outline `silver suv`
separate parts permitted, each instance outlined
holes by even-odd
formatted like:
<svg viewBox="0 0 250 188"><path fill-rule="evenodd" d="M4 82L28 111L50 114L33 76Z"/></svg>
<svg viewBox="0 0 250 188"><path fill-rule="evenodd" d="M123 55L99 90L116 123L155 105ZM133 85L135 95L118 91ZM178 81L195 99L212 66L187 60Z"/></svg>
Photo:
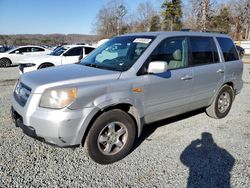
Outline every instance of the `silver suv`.
<svg viewBox="0 0 250 188"><path fill-rule="evenodd" d="M223 118L228 114L236 94L241 91L243 84L242 80L243 64L239 57L232 39L225 35L213 33L191 32L158 32L154 33L141 33L125 35L113 38L95 50L78 64L60 66L23 74L16 85L12 98L12 115L17 125L28 135L48 143L62 147L71 147L83 144L91 158L95 161L102 164L112 163L125 157L130 151L133 146L135 138L140 136L144 125L156 121L200 108L206 109L206 113L213 118Z"/></svg>

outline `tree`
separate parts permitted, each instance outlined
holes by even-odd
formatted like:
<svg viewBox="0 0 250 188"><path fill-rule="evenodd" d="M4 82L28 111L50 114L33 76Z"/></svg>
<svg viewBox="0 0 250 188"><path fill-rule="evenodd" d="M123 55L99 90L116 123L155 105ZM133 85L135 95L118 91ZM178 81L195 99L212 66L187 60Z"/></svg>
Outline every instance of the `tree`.
<svg viewBox="0 0 250 188"><path fill-rule="evenodd" d="M204 31L209 30L212 28L210 27L213 16L215 12L214 9L215 5L215 1L213 0L190 0L192 14L189 14L188 18L185 20L185 24L186 28L188 25L191 29L195 30Z"/></svg>
<svg viewBox="0 0 250 188"><path fill-rule="evenodd" d="M248 0L242 0L240 1L232 0L228 3L231 5L231 9L233 18L233 25L232 29L233 33L233 36L235 40L240 40L250 38L250 34L249 30L250 24L250 1Z"/></svg>
<svg viewBox="0 0 250 188"><path fill-rule="evenodd" d="M149 31L150 29L150 22L152 18L156 13L156 12L153 7L152 3L148 1L139 4L137 8L137 30L140 31Z"/></svg>
<svg viewBox="0 0 250 188"><path fill-rule="evenodd" d="M180 30L182 26L181 20L182 16L181 0L165 0L161 7L162 8L162 12L161 12L163 17L163 21L164 21L166 27L164 29L172 31L175 30Z"/></svg>
<svg viewBox="0 0 250 188"><path fill-rule="evenodd" d="M213 16L211 24L211 27L216 31L218 31L228 34L231 30L232 16L228 7L226 6L224 6L219 9L219 14L214 16Z"/></svg>
<svg viewBox="0 0 250 188"><path fill-rule="evenodd" d="M96 20L96 28L97 34L98 34L102 37L109 38L114 36L120 34L120 30L123 26L122 20L123 18L127 13L126 7L122 3L115 0L111 0L113 1L110 1L104 6L100 9L97 15Z"/></svg>
<svg viewBox="0 0 250 188"><path fill-rule="evenodd" d="M161 30L160 17L159 15L155 15L151 18L150 25L150 31L160 31Z"/></svg>
<svg viewBox="0 0 250 188"><path fill-rule="evenodd" d="M123 18L127 13L126 7L124 5L120 5L117 9L117 13L116 11L117 15L117 33L119 36L120 32L120 27L122 24L122 20Z"/></svg>

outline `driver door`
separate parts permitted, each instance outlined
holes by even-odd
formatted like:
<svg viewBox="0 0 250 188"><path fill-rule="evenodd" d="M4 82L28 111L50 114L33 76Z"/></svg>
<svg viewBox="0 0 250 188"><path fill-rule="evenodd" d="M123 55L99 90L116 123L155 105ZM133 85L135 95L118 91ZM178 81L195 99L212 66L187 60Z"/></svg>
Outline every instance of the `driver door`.
<svg viewBox="0 0 250 188"><path fill-rule="evenodd" d="M179 114L188 111L192 94L193 77L193 73L192 68L188 66L188 52L187 37L175 37L173 38L168 38L162 41L152 54L150 56L147 62L158 61L166 61L168 64L168 68L167 72L162 73L158 74L148 74L141 76L143 80L144 84L144 93L145 119L147 123L155 121Z"/></svg>
<svg viewBox="0 0 250 188"><path fill-rule="evenodd" d="M10 57L13 64L18 64L19 62L20 61L28 57L26 55L29 49L27 48L29 47L22 47L20 48L19 48L15 50L10 53Z"/></svg>

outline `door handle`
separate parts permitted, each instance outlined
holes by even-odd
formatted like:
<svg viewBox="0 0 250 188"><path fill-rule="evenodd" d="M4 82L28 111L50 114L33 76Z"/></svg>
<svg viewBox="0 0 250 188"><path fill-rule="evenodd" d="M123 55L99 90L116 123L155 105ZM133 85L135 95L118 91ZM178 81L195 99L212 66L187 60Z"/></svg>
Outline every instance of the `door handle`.
<svg viewBox="0 0 250 188"><path fill-rule="evenodd" d="M218 73L224 73L224 70L223 69L219 69L215 72Z"/></svg>
<svg viewBox="0 0 250 188"><path fill-rule="evenodd" d="M185 75L181 77L181 80L191 80L192 78L192 76L186 75Z"/></svg>

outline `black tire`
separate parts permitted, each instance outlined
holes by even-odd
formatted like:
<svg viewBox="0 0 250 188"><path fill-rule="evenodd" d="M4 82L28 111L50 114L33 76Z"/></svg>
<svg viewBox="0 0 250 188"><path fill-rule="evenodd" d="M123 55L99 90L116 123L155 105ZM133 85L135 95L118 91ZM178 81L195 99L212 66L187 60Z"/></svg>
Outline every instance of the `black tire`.
<svg viewBox="0 0 250 188"><path fill-rule="evenodd" d="M228 86L229 85L224 85L220 90L218 94L210 106L206 108L206 111L207 115L213 118L217 119L224 118L229 112L231 108L233 100L234 100L234 93L232 87ZM226 101L223 101L224 100Z"/></svg>
<svg viewBox="0 0 250 188"><path fill-rule="evenodd" d="M54 66L53 64L49 63L44 63L42 64L37 68L40 69L46 68Z"/></svg>
<svg viewBox="0 0 250 188"><path fill-rule="evenodd" d="M123 111L118 109L114 109L116 110L111 110L100 115L95 121L89 131L85 142L84 147L90 157L96 162L100 164L110 164L115 162L123 158L128 155L130 151L133 146L136 134L136 127L134 120L130 116L130 115ZM111 133L110 127L113 127L113 123L115 128L116 126L113 136ZM123 135L119 135L122 131L126 131ZM118 129L120 125L123 128ZM123 146L117 146L121 144L122 142ZM110 152L106 151L111 148ZM105 139L107 141L101 141ZM119 142L119 144L115 144ZM118 141L123 140L120 142Z"/></svg>
<svg viewBox="0 0 250 188"><path fill-rule="evenodd" d="M10 59L6 58L2 58L1 60L0 58L0 67L7 67L11 66L12 63Z"/></svg>

